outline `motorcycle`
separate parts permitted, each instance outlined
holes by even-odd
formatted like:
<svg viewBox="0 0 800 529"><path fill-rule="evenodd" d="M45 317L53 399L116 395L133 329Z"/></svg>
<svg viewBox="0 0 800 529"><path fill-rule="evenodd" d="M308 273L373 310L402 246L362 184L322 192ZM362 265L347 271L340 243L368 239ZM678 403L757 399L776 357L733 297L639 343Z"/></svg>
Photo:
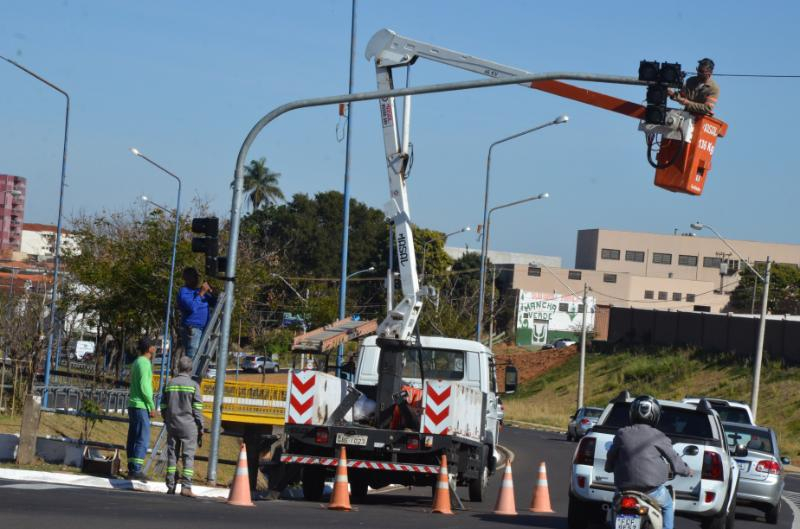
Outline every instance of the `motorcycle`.
<svg viewBox="0 0 800 529"><path fill-rule="evenodd" d="M608 512L610 529L663 529L663 517L661 506L655 499L644 493L638 491L629 490L616 493Z"/></svg>

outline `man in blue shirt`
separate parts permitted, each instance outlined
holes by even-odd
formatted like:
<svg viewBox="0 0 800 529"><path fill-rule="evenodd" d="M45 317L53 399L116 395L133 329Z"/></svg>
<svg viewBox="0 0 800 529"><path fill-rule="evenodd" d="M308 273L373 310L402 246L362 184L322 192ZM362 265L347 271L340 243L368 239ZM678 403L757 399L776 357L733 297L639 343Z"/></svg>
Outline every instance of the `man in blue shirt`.
<svg viewBox="0 0 800 529"><path fill-rule="evenodd" d="M185 356L193 358L199 346L201 337L209 318L209 305L213 306L215 299L207 282L200 283L199 273L194 267L186 267L182 274L185 285L179 289L178 306L182 314L180 334Z"/></svg>

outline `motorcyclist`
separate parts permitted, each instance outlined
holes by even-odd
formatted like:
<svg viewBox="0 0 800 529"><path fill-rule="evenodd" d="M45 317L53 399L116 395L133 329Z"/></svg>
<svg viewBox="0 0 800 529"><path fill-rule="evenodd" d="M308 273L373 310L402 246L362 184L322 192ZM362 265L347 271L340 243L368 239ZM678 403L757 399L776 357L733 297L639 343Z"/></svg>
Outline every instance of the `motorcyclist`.
<svg viewBox="0 0 800 529"><path fill-rule="evenodd" d="M618 430L608 453L604 471L614 473L614 484L618 491L633 490L648 494L661 505L663 514L663 529L674 529L674 507L671 492L664 486L669 478L669 471L677 475L690 476L694 473L675 451L669 438L656 428L661 414L661 406L653 396L646 395L638 397L631 402L629 414L631 425Z"/></svg>

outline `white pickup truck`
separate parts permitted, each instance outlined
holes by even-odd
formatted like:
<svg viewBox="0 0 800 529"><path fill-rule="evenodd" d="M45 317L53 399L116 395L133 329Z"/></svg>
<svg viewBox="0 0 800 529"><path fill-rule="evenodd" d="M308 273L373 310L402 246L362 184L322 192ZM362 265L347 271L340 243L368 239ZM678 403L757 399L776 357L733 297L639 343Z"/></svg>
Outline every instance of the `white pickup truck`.
<svg viewBox="0 0 800 529"><path fill-rule="evenodd" d="M676 514L700 520L703 529L733 529L739 469L728 450L722 425L717 414L706 400L702 399L696 404L660 400L662 411L657 428L670 438L676 451L693 471L693 477L677 476L666 484L674 489ZM632 399L626 391L608 404L595 427L581 440L575 451L569 493L568 523L569 529L583 529L592 524L603 524L606 518L605 512L615 493L614 476L604 470L607 453L619 428L629 425L629 407Z"/></svg>
<svg viewBox="0 0 800 529"><path fill-rule="evenodd" d="M351 490L354 500L367 494L367 487L377 488L391 484L434 486L442 453L447 455L449 472L458 484L467 485L471 501L482 501L488 477L494 471L502 411L498 397L493 356L490 350L478 342L449 338L421 336L418 345L383 342L375 337L366 338L362 343L352 383L321 371L293 370L289 373L284 441L280 458L290 475L301 469L304 495L309 500L319 500L325 482L333 476L340 446L346 446ZM507 391L514 387L515 369L507 368Z"/></svg>

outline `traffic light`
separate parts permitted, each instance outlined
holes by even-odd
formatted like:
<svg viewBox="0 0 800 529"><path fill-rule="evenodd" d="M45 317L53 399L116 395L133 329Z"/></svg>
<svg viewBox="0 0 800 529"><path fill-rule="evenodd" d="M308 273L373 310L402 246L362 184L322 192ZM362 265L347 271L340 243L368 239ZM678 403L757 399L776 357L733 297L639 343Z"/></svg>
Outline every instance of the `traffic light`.
<svg viewBox="0 0 800 529"><path fill-rule="evenodd" d="M647 104L644 119L647 124L665 125L667 116L667 87L681 88L683 84L684 74L679 63L660 63L656 61L640 61L639 72L639 80L657 84L648 84L646 99Z"/></svg>
<svg viewBox="0 0 800 529"><path fill-rule="evenodd" d="M666 123L667 109L667 99L668 95L666 86L658 84L648 86L646 99L647 105L645 112L645 122L651 124L657 124L662 125Z"/></svg>
<svg viewBox="0 0 800 529"><path fill-rule="evenodd" d="M192 219L192 232L203 235L192 238L192 252L205 253L205 272L207 276L216 277L218 273L218 238L219 222L217 217L208 217L206 218L196 218Z"/></svg>

